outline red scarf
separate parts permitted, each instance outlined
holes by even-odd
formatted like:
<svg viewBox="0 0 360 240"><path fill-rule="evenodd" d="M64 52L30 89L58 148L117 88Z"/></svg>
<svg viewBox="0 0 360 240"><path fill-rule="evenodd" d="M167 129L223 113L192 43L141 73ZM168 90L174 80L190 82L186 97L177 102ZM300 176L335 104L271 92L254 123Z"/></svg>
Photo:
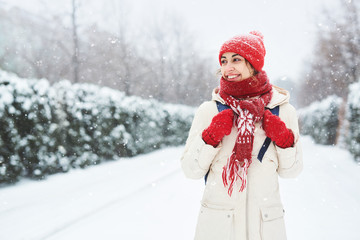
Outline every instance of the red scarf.
<svg viewBox="0 0 360 240"><path fill-rule="evenodd" d="M222 78L220 82L220 95L224 100L227 105L231 107L236 114L236 119L234 122L238 129L236 140L232 153L223 169L223 173L222 175L224 186L228 188L228 193L231 197L234 185L239 178L242 183L239 191L243 191L246 186L247 171L252 161L251 156L253 145L255 123L262 120L265 110L265 106L270 102L272 94L272 87L267 77L266 73L263 71L255 76L243 80L239 82L234 82L228 81ZM259 98L252 98L256 96Z"/></svg>

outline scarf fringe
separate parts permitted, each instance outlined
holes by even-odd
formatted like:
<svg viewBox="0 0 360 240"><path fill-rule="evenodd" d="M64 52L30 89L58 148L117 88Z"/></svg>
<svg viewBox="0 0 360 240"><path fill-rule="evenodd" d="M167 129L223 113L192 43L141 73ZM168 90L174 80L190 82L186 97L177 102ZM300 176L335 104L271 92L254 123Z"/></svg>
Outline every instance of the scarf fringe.
<svg viewBox="0 0 360 240"><path fill-rule="evenodd" d="M231 157L235 157L235 154L232 154L229 158L226 165L223 168L222 178L225 187L228 187L228 193L231 198L234 186L239 179L241 180L241 186L238 192L242 192L245 188L247 183L247 176L248 168L251 162L252 161L245 158L243 166L242 167L240 161L236 159L234 160L230 160Z"/></svg>

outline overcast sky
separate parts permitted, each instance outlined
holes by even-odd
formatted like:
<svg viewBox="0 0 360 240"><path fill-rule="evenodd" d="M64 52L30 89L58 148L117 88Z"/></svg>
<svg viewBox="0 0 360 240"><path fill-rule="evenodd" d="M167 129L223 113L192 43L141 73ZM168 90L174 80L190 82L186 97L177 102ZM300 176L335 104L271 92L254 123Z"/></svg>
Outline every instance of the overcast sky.
<svg viewBox="0 0 360 240"><path fill-rule="evenodd" d="M199 42L203 52L216 62L218 51L222 43L232 36L254 30L259 30L264 34L267 53L264 68L272 78L287 76L297 80L301 79L301 72L304 61L308 61L311 56L315 31L321 24L320 16L323 8L334 9L339 0L211 0L119 0L126 8L129 14L131 23L135 29L137 24L143 24L145 20L153 15L160 15L164 12L173 13L180 16ZM70 6L71 0L62 1L54 0L0 0L0 4L16 5L32 11L44 14L54 11L67 11ZM106 22L106 16L105 12L114 7L114 0L105 0L99 1L89 0L81 1L81 7L87 7L88 14L93 20Z"/></svg>

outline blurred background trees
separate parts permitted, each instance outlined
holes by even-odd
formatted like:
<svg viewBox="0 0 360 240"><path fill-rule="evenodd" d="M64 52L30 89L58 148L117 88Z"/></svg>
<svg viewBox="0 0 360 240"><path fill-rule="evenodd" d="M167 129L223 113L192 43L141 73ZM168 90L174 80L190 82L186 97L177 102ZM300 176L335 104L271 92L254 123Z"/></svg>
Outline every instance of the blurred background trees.
<svg viewBox="0 0 360 240"><path fill-rule="evenodd" d="M340 8L336 11L328 9L324 9L323 19L318 25L318 31L316 37L316 43L314 46L314 54L307 59L304 66L304 79L298 79L302 83L299 90L299 95L298 104L301 106L306 106L315 101L321 100L331 95L336 95L346 100L349 90L348 86L353 83L359 81L360 73L360 6L359 1L339 0Z"/></svg>
<svg viewBox="0 0 360 240"><path fill-rule="evenodd" d="M109 87L123 91L128 95L135 95L147 98L154 98L162 101L181 103L195 106L209 98L212 88L217 85L218 79L215 75L216 67L211 64L215 63L200 50L200 45L184 19L173 13L154 14L151 18L141 16L145 21L134 27L129 16L131 10L124 0L108 2L106 11L100 11L106 14L107 24L94 23L90 25L79 18L88 14L79 0L68 0L68 11L51 16L35 15L22 9L14 8L10 11L0 8L0 68L26 78L46 78L52 83L65 79L75 82L87 82ZM306 106L313 102L334 94L346 100L349 85L359 79L360 26L359 17L360 6L359 1L339 0L339 9L325 9L318 22L313 53L304 63L303 74L296 79L288 79L284 81L272 78L272 82L280 86L284 84L291 91L293 104L302 107Z"/></svg>
<svg viewBox="0 0 360 240"><path fill-rule="evenodd" d="M359 1L346 0L339 0L339 7L336 11L328 9L324 9L322 19L318 24L314 53L304 64L304 70L303 79L299 88L297 101L298 105L302 107L299 112L300 128L302 134L312 136L315 142L322 144L333 145L338 145L348 149L353 154L355 161L360 162L360 135L359 126L360 90L359 92L360 76L360 6Z"/></svg>
<svg viewBox="0 0 360 240"><path fill-rule="evenodd" d="M91 25L85 24L79 19L83 6L76 0L68 1L70 9L64 16L54 15L50 19L35 15L18 8L12 8L11 12L0 8L0 69L16 73L19 77L32 78L45 78L54 83L66 78L72 82L89 82L123 91L128 95L135 95L147 98L154 98L162 101L196 105L209 98L211 90L217 83L214 68L209 66L209 60L199 50L195 39L182 19L175 14L168 13L158 16L135 31L131 27L127 18L126 6L120 1L114 1L107 13L108 22L113 22L116 27L110 30L95 23Z"/></svg>

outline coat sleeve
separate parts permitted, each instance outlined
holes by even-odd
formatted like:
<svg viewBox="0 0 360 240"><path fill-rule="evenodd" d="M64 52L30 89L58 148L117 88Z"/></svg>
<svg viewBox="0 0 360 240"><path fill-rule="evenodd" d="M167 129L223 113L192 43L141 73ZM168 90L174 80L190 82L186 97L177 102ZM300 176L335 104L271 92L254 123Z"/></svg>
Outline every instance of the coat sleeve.
<svg viewBox="0 0 360 240"><path fill-rule="evenodd" d="M292 130L295 136L294 146L289 148L281 148L277 146L276 147L279 165L278 170L277 170L280 177L285 178L294 178L298 176L302 170L303 167L302 150L299 131L298 120L297 114L295 109L291 104L286 104L281 106L280 111L280 118L285 122L286 126Z"/></svg>
<svg viewBox="0 0 360 240"><path fill-rule="evenodd" d="M181 157L181 166L186 177L194 179L198 179L204 177L208 171L211 164L218 152L221 148L221 143L215 148L212 146L205 143L202 139L202 131L209 125L211 121L213 116L217 113L216 105L212 102L204 102L199 108L195 114L193 122L191 127L189 133L183 153Z"/></svg>

